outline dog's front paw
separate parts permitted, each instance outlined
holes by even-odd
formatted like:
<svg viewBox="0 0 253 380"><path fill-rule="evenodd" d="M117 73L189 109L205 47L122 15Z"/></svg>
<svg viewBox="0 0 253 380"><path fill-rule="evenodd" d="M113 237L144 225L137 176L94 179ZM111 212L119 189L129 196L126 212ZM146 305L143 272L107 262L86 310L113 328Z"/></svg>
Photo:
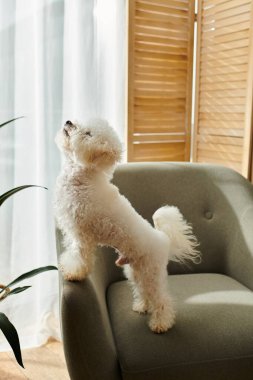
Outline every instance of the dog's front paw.
<svg viewBox="0 0 253 380"><path fill-rule="evenodd" d="M64 252L60 257L59 266L59 268L62 273L65 280L72 281L80 281L84 279L89 275L90 271L88 267L85 264L82 258L80 257L75 256L75 257L71 256L68 252Z"/></svg>
<svg viewBox="0 0 253 380"><path fill-rule="evenodd" d="M65 269L63 265L60 265L59 268L62 273L63 276L65 280L72 281L81 281L87 277L88 276L88 272L78 270L80 271L76 272L71 272Z"/></svg>
<svg viewBox="0 0 253 380"><path fill-rule="evenodd" d="M132 308L132 309L134 312L138 312L140 314L144 314L148 312L148 306L146 302L142 300L134 301Z"/></svg>

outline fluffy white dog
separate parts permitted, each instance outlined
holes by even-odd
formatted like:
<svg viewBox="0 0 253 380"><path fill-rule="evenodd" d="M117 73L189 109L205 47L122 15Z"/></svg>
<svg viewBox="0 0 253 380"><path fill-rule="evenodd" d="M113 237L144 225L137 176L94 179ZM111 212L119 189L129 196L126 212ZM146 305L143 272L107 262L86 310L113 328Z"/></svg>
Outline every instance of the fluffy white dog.
<svg viewBox="0 0 253 380"><path fill-rule="evenodd" d="M120 194L118 188L110 182L112 177L115 165L121 159L122 147L117 135L106 121L98 119L83 125L67 121L56 137L56 143L65 156L65 160L62 171L58 177L56 185L55 213L58 224L63 233L65 250L60 259L60 267L66 280L82 280L91 273L94 261L94 252L97 245L114 247L119 255L116 265L124 265L124 272L133 285L133 310L142 313L149 312L151 316L149 322L150 329L157 333L165 332L174 325L175 313L168 289L167 272L167 265L170 260L183 262L188 259L195 262L200 254L196 251L197 242L192 233L192 228L184 221L183 217L177 208L166 206L159 209L153 214L154 227L137 213L126 198Z"/></svg>

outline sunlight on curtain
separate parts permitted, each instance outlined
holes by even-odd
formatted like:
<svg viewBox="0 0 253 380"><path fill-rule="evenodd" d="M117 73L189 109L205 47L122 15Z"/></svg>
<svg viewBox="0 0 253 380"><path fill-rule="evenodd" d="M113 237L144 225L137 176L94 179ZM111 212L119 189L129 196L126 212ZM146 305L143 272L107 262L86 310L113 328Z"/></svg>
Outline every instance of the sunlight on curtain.
<svg viewBox="0 0 253 380"><path fill-rule="evenodd" d="M66 119L86 119L92 117L106 117L114 128L124 137L125 99L125 0L108 0L106 8L104 0L35 0L0 0L0 123L13 117L26 116L0 130L0 188L1 194L13 187L25 184L36 184L48 187L48 191L41 189L28 189L20 192L2 206L0 212L0 283L5 283L26 271L42 265L57 264L56 259L52 202L54 184L61 165L60 156L54 142L55 133ZM22 348L41 344L51 336L60 338L58 311L58 273L48 272L23 283L23 285L33 285L31 289L9 298L0 304L0 310L6 313L19 332ZM0 350L10 349L0 332Z"/></svg>
<svg viewBox="0 0 253 380"><path fill-rule="evenodd" d="M120 134L122 139L124 138L125 108L125 80L124 76L126 55L125 57L125 0L109 0L85 1L79 0L75 1L75 7L73 7L73 1L65 1L64 34L64 51L63 68L64 74L63 89L63 115L65 119L72 118L83 119L99 116L107 119L111 124Z"/></svg>

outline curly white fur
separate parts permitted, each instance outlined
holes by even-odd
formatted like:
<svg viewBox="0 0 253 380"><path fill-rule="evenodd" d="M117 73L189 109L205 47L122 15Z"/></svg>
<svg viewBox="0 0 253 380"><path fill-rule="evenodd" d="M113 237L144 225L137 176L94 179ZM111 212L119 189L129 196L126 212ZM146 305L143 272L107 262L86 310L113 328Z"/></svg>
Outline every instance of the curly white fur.
<svg viewBox="0 0 253 380"><path fill-rule="evenodd" d="M149 312L151 316L149 322L151 330L158 333L167 331L175 323L175 313L167 285L167 265L170 260L176 261L195 260L200 256L196 249L197 243L192 233L192 228L184 220L182 215L176 207L165 206L157 210L153 216L155 228L137 213L126 198L120 194L118 188L110 182L116 164L121 158L122 147L117 135L107 122L102 120L92 120L83 125L68 121L58 133L56 139L56 143L65 156L65 161L62 171L57 179L55 199L55 213L58 224L63 233L65 250L60 259L60 267L65 278L69 280L82 280L91 273L94 262L94 252L97 245L114 247L119 253L122 259L117 263L129 263L124 266L124 272L132 284L134 297L133 310L142 313Z"/></svg>

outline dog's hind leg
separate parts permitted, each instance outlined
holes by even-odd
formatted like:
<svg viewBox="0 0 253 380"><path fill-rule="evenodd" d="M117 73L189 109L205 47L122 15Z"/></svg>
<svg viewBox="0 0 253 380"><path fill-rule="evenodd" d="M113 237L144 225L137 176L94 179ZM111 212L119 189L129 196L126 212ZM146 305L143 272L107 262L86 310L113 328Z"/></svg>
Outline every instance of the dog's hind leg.
<svg viewBox="0 0 253 380"><path fill-rule="evenodd" d="M59 265L61 272L62 270L63 275L66 280L74 281L78 281L82 280L88 276L91 272L93 268L94 260L94 256L95 244L91 242L85 241L81 244L75 240L68 244L66 249L61 255L59 261Z"/></svg>
<svg viewBox="0 0 253 380"><path fill-rule="evenodd" d="M165 332L173 326L175 322L175 313L170 296L167 294L162 297L158 298L156 298L155 302L153 304L151 315L149 322L149 326L152 331L156 333L161 333Z"/></svg>
<svg viewBox="0 0 253 380"><path fill-rule="evenodd" d="M148 304L147 299L145 299L141 284L140 283L135 276L134 272L130 265L125 265L124 268L124 272L130 283L132 288L133 296L133 303L132 310L139 313L139 314L143 314L147 312L148 310Z"/></svg>
<svg viewBox="0 0 253 380"><path fill-rule="evenodd" d="M173 326L175 322L175 314L172 300L169 293L168 287L167 272L166 268L161 270L157 267L150 267L148 271L136 271L135 276L137 280L136 282L140 284L139 286L142 291L142 299L146 300L146 304L148 305L148 311L151 315L150 314L149 326L152 331L156 333L160 333L165 332Z"/></svg>

